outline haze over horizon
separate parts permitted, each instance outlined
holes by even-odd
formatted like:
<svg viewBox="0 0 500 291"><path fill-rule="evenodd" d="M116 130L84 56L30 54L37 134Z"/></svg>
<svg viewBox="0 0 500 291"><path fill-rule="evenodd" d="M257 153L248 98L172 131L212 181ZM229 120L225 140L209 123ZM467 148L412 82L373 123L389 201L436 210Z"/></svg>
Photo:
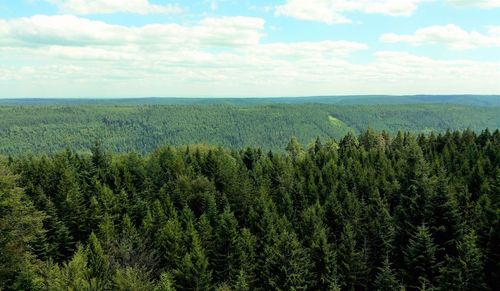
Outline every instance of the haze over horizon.
<svg viewBox="0 0 500 291"><path fill-rule="evenodd" d="M124 3L118 0L22 0L0 3L0 98L39 97L164 97L265 97L288 96L459 94L500 94L500 0L296 0L254 1L215 0L179 1L128 0Z"/></svg>

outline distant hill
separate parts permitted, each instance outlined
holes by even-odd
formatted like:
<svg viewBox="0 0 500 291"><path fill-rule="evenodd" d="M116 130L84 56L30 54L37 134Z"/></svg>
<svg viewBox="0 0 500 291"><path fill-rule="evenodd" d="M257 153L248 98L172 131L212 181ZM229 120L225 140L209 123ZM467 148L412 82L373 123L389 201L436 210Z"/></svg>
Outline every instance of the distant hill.
<svg viewBox="0 0 500 291"><path fill-rule="evenodd" d="M362 95L358 96L326 96L292 97L256 98L192 98L160 97L134 98L43 98L1 99L0 100L0 105L195 105L218 104L225 104L238 106L255 105L282 104L294 104L317 103L322 104L355 105L390 104L453 104L483 106L500 106L500 95L425 95L403 96L373 95Z"/></svg>
<svg viewBox="0 0 500 291"><path fill-rule="evenodd" d="M478 131L488 128L493 131L500 128L500 107L492 106L479 106L432 104L397 105L393 104L359 105L305 104L230 105L226 104L191 105L112 105L108 104L90 105L77 105L70 105L0 106L0 154L53 153L69 147L81 151L87 151L96 140L101 140L106 148L119 152L135 151L143 153L147 153L162 145L183 145L204 143L237 149L249 146L278 151L283 150L291 137L295 136L304 144L312 141L318 136L322 138L339 138L350 132L356 133L369 127L394 133L398 131L422 132L470 129ZM323 97L316 97L325 100L329 98Z"/></svg>

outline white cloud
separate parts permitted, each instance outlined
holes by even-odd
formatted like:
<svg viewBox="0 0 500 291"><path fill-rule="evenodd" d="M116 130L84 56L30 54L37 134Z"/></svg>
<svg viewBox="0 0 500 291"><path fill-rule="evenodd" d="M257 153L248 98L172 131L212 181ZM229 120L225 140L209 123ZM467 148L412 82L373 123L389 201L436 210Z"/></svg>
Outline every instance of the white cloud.
<svg viewBox="0 0 500 291"><path fill-rule="evenodd" d="M64 13L76 14L80 15L93 14L129 13L140 14L153 14L155 13L160 14L179 13L183 10L179 5L173 4L160 5L152 4L147 0L44 0L58 6L59 10Z"/></svg>
<svg viewBox="0 0 500 291"><path fill-rule="evenodd" d="M31 17L9 20L0 20L0 46L33 46L56 45L64 46L105 45L111 46L134 45L163 46L193 45L232 46L257 44L261 37L261 31L264 27L264 20L259 18L245 17L204 18L199 24L192 26L183 26L176 24L156 24L139 27L131 27L108 24L104 22L85 19L70 15L58 15L54 16L36 15Z"/></svg>
<svg viewBox="0 0 500 291"><path fill-rule="evenodd" d="M390 43L405 42L415 45L430 44L440 44L456 50L467 49L482 47L500 47L500 26L489 27L488 32L484 34L474 31L466 31L456 25L449 24L447 25L439 25L418 29L415 33L410 35L389 33L384 34L380 37L381 41Z"/></svg>
<svg viewBox="0 0 500 291"><path fill-rule="evenodd" d="M246 48L246 51L250 53L262 56L270 56L280 58L305 58L330 56L331 57L337 58L346 56L354 52L368 49L368 45L359 42L343 41L320 41L318 42L307 42L285 43L279 43L263 44Z"/></svg>
<svg viewBox="0 0 500 291"><path fill-rule="evenodd" d="M160 24L131 27L110 24L67 15L55 16L39 15L27 18L0 20L0 96L44 96L48 97L79 96L273 96L300 95L365 94L466 93L499 93L499 62L453 61L441 61L400 52L379 52L364 63L351 63L351 55L360 51L367 55L368 45L357 42L337 40L288 43L263 43L262 38L265 23L261 18L232 17L206 18L192 25ZM498 33L498 27L491 27L491 34Z"/></svg>
<svg viewBox="0 0 500 291"><path fill-rule="evenodd" d="M285 4L276 7L276 14L288 16L302 20L306 20L322 22L330 24L343 24L353 22L343 13L356 12L379 14L394 16L410 16L417 8L419 3L430 0L287 0Z"/></svg>
<svg viewBox="0 0 500 291"><path fill-rule="evenodd" d="M483 8L485 9L490 8L496 8L500 7L500 0L446 0L447 3L458 7L468 7L466 6Z"/></svg>

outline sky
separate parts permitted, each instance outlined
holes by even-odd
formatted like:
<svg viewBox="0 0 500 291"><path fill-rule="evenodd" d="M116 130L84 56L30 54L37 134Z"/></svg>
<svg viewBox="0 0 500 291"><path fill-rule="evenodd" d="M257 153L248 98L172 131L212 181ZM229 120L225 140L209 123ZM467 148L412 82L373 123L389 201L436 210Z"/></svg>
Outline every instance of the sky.
<svg viewBox="0 0 500 291"><path fill-rule="evenodd" d="M0 0L0 98L43 97L255 97L384 94L393 95L436 94L500 94L500 0L277 0L271 1L251 0L46 0Z"/></svg>

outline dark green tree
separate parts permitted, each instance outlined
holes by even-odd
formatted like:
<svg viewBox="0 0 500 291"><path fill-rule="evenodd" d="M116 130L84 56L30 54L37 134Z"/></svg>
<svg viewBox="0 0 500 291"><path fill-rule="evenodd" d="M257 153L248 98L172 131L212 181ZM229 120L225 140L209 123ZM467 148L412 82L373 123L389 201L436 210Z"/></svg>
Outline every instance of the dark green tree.
<svg viewBox="0 0 500 291"><path fill-rule="evenodd" d="M212 272L209 268L208 261L201 246L201 243L197 233L192 229L190 235L191 239L191 244L189 250L178 264L177 268L174 272L175 276L175 284L178 289L185 290L210 290L212 283Z"/></svg>
<svg viewBox="0 0 500 291"><path fill-rule="evenodd" d="M433 241L432 237L428 228L426 225L421 225L417 230L417 231L410 240L407 248L405 251L405 261L406 265L405 274L406 279L405 282L407 286L413 289L418 288L423 285L427 285L432 284L437 276L438 276L439 266L436 260L436 255L437 247Z"/></svg>
<svg viewBox="0 0 500 291"><path fill-rule="evenodd" d="M354 290L366 288L366 277L367 271L366 262L364 258L363 250L357 245L357 241L351 224L349 223L344 226L338 247L338 269L339 275L344 286L342 286L348 290Z"/></svg>
<svg viewBox="0 0 500 291"><path fill-rule="evenodd" d="M311 285L311 263L306 251L297 239L295 234L285 230L281 232L274 243L267 245L264 251L264 255L266 259L264 266L264 275L265 285L268 290L308 290Z"/></svg>
<svg viewBox="0 0 500 291"><path fill-rule="evenodd" d="M44 214L34 208L30 200L24 195L23 190L16 185L17 176L11 174L4 161L0 160L0 289L28 289L32 288L30 280L34 275L34 259L30 249L30 244L42 233L42 221L44 218Z"/></svg>
<svg viewBox="0 0 500 291"><path fill-rule="evenodd" d="M462 240L458 242L457 249L458 253L456 257L448 257L445 264L441 269L443 277L440 281L443 290L482 290L486 289L484 273L484 256L477 244L477 236L473 231L464 236Z"/></svg>
<svg viewBox="0 0 500 291"><path fill-rule="evenodd" d="M374 289L380 291L385 291L398 290L400 285L397 280L395 272L392 268L387 257L384 261L382 266L378 268L378 273L375 279L374 285Z"/></svg>

